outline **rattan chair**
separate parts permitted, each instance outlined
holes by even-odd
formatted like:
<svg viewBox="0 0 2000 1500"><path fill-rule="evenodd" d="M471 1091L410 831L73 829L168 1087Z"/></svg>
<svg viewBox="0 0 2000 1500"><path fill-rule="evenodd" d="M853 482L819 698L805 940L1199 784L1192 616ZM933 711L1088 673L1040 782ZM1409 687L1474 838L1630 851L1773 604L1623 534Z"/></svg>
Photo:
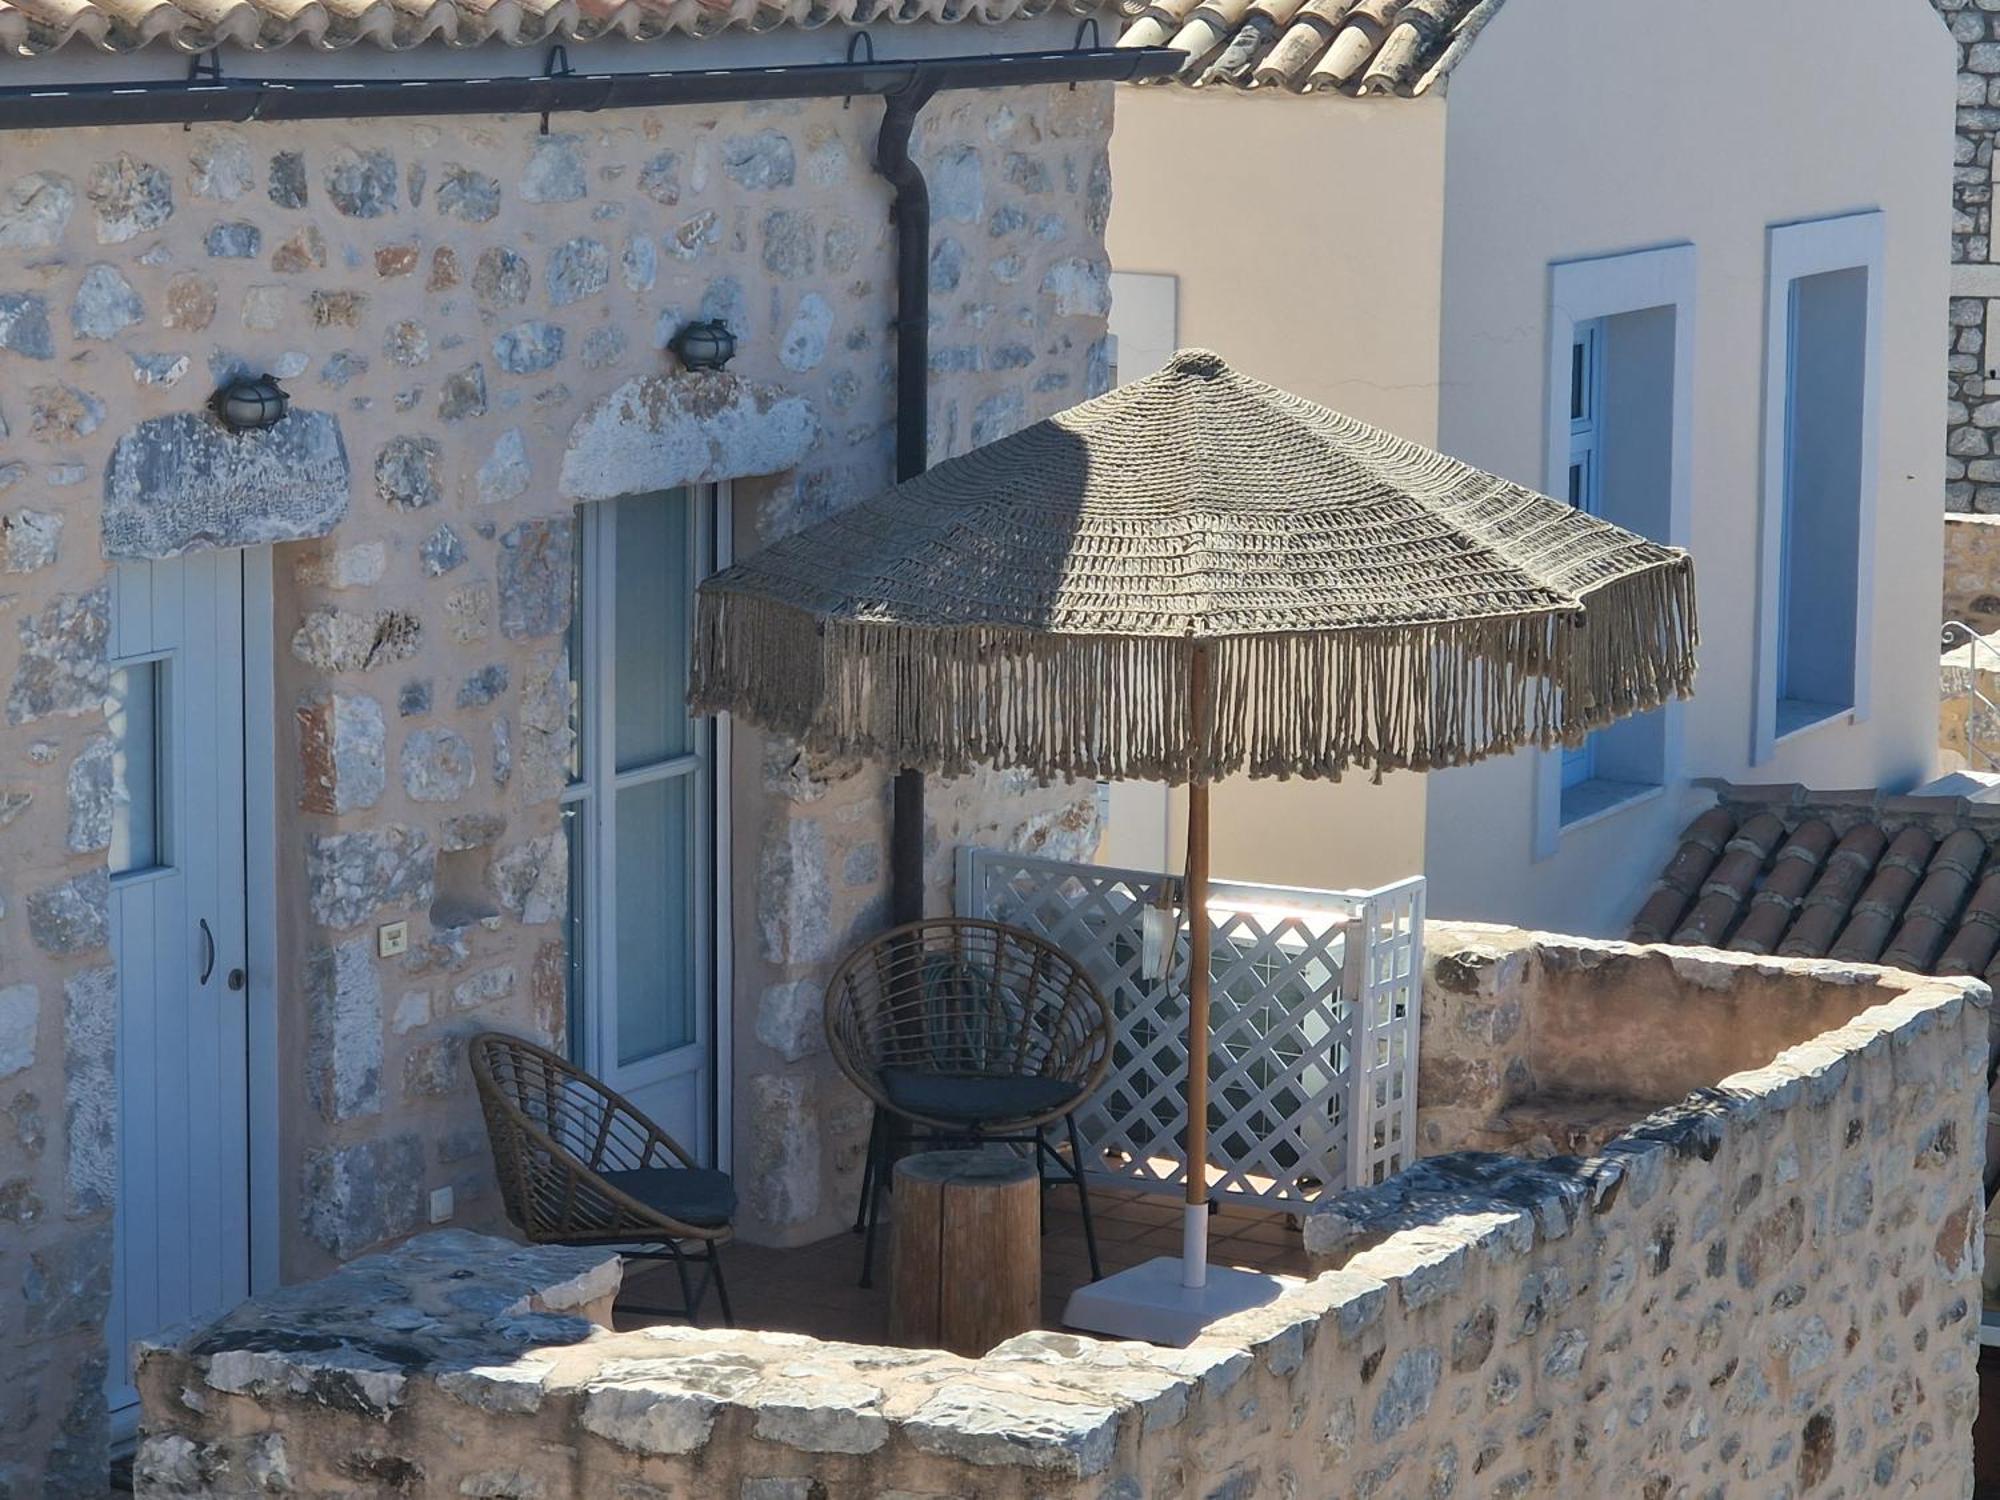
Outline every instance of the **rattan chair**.
<svg viewBox="0 0 2000 1500"><path fill-rule="evenodd" d="M578 1246L615 1245L630 1257L673 1261L683 1294L681 1307L633 1307L631 1311L699 1319L700 1307L712 1284L726 1324L734 1325L718 1251L731 1237L737 1190L728 1174L698 1166L682 1147L619 1094L549 1050L512 1035L486 1032L472 1039L470 1056L505 1209L511 1221L530 1242ZM691 1281L690 1267L701 1267L700 1282Z"/></svg>
<svg viewBox="0 0 2000 1500"><path fill-rule="evenodd" d="M1033 1146L1044 1179L1075 1184L1093 1277L1102 1276L1074 1113L1099 1085L1110 1062L1112 1016L1093 981L1064 952L1031 933L990 921L944 917L896 927L868 941L844 960L829 984L824 1012L832 1059L875 1106L856 1226L866 1237L861 1285L870 1285L879 1206L899 1144L958 1145L1005 1143ZM1068 1160L1049 1142L1048 1130L1059 1121L1067 1132ZM898 1132L893 1121L905 1121L914 1131Z"/></svg>

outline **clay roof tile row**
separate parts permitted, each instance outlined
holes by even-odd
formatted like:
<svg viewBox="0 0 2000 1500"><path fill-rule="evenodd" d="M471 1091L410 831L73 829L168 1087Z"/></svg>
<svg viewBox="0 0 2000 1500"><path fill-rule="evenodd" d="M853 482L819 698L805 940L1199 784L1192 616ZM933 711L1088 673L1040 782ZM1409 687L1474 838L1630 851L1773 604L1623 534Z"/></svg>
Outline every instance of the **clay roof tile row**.
<svg viewBox="0 0 2000 1500"><path fill-rule="evenodd" d="M1125 0L1130 21L1120 46L1171 46L1188 58L1177 82L1190 87L1224 86L1242 90L1270 88L1334 96L1420 96L1442 79L1503 0Z"/></svg>
<svg viewBox="0 0 2000 1500"><path fill-rule="evenodd" d="M1630 929L1633 941L1703 945L1751 953L1881 964L1921 973L1962 974L2000 981L2000 806L1950 797L1885 796L1871 791L1817 793L1798 786L1723 787L1718 802L1689 824Z"/></svg>
<svg viewBox="0 0 2000 1500"><path fill-rule="evenodd" d="M35 57L70 45L128 53L156 45L194 54L224 44L263 51L293 45L335 50L366 43L392 51L434 42L463 47L482 43L527 46L615 37L646 41L671 34L699 38L727 31L762 32L777 28L971 21L997 23L1061 10L1088 15L1104 9L1093 0L0 0L0 53Z"/></svg>

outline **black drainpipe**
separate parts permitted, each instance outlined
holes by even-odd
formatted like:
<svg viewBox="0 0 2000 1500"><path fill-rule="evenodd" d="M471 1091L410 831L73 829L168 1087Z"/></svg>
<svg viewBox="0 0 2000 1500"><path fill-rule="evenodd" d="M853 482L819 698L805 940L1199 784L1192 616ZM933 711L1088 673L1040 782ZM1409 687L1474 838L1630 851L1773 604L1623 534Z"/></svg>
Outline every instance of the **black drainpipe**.
<svg viewBox="0 0 2000 1500"><path fill-rule="evenodd" d="M918 116L935 93L935 85L920 77L886 97L876 156L876 168L895 188L893 212L897 238L896 383L896 477L899 484L923 473L928 463L928 396L930 208L926 178L908 151ZM921 769L900 768L893 781L890 869L892 926L920 920L924 915L925 778Z"/></svg>
<svg viewBox="0 0 2000 1500"><path fill-rule="evenodd" d="M1167 78L1179 70L1186 58L1171 48L1080 47L1066 51L698 71L596 74L556 72L541 76L476 79L350 80L255 80L205 75L180 82L0 87L0 131L170 123L279 121L527 113L574 113L627 108L874 95L886 102L876 153L877 170L893 185L897 241L897 312L896 477L900 484L927 468L930 214L926 180L908 152L912 131L923 108L938 91ZM894 781L891 845L891 914L897 924L923 916L924 778L920 771L900 769Z"/></svg>

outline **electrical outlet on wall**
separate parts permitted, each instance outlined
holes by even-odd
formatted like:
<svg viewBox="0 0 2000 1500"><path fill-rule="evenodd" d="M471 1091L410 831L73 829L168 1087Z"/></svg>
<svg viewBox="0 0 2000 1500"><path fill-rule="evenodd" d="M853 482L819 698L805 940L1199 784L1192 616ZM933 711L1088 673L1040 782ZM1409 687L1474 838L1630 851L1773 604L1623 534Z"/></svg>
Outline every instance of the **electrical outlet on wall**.
<svg viewBox="0 0 2000 1500"><path fill-rule="evenodd" d="M454 1192L452 1186L445 1186L432 1190L429 1199L429 1222L433 1224L443 1223L451 1219L454 1211Z"/></svg>
<svg viewBox="0 0 2000 1500"><path fill-rule="evenodd" d="M409 939L409 925L406 919L384 924L378 928L378 956L384 958L399 956L407 952Z"/></svg>

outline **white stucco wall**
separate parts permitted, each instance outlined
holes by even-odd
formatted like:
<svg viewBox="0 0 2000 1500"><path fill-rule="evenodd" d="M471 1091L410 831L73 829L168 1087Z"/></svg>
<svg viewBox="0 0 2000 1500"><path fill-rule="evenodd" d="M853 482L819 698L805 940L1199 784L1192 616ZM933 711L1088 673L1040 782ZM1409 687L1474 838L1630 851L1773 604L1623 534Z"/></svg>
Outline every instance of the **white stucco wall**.
<svg viewBox="0 0 2000 1500"><path fill-rule="evenodd" d="M1113 209L1106 240L1116 272L1170 272L1178 278L1178 344L1212 348L1248 374L1427 444L1436 442L1445 114L1443 100L1346 101L1162 87L1118 89L1112 146ZM1381 784L1235 781L1213 793L1213 864L1224 878L1339 889L1377 885L1419 872L1423 856L1426 799L1422 777L1398 775ZM1102 856L1112 863L1143 860L1159 841L1154 818L1136 845L1120 838L1132 801L1116 800ZM1172 866L1178 869L1185 819L1177 793L1168 823Z"/></svg>
<svg viewBox="0 0 2000 1500"><path fill-rule="evenodd" d="M1954 48L1925 0L1692 0L1666 8L1646 0L1510 0L1450 82L1440 438L1446 451L1528 484L1543 482L1549 263L1686 240L1698 250L1692 445L1693 524L1704 642L1697 695L1685 712L1685 775L1906 789L1931 770L1936 713L1935 626L1928 602L1940 571L1943 395L1937 353L1946 323ZM1768 764L1750 766L1768 225L1877 208L1886 216L1884 349L1874 564L1873 712L1865 723L1837 720L1779 744ZM1684 787L1566 835L1553 859L1530 863L1534 767L1523 757L1432 777L1427 860L1436 912L1588 932L1617 932L1629 919L1693 799Z"/></svg>

